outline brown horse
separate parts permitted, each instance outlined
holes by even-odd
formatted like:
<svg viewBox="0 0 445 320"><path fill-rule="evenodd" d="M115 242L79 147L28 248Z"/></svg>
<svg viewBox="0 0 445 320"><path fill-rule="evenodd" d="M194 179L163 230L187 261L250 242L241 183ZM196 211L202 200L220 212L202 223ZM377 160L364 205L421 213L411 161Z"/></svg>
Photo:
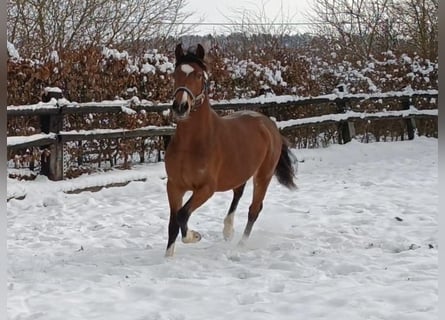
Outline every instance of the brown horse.
<svg viewBox="0 0 445 320"><path fill-rule="evenodd" d="M253 177L253 198L248 213L248 220L241 243L248 238L262 208L265 195L271 179L275 174L279 182L290 189L295 187L294 180L294 173L287 144L272 120L262 114L251 111L240 111L224 117L219 116L210 106L207 91L208 74L204 58L205 53L202 46L198 45L196 51L185 54L180 43L175 49L176 61L174 76L175 88L172 112L177 124L176 132L169 144L165 156L165 165L168 179L167 184L167 191L170 210L169 233L166 256L173 256L175 241L181 229L183 243L191 243L199 241L201 237L198 232L188 229L187 224L191 213L207 201L215 192L233 190L233 199L224 222L223 235L226 240L232 239L234 213L241 197L247 180ZM187 191L193 191L190 198L183 206L183 197Z"/></svg>

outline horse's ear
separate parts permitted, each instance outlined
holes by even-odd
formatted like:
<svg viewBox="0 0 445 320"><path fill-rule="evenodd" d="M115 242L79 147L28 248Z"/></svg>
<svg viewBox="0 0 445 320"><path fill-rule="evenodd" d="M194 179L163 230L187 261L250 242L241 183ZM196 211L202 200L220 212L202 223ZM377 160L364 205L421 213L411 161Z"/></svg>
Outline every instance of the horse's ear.
<svg viewBox="0 0 445 320"><path fill-rule="evenodd" d="M182 49L182 45L181 43L177 45L175 50L175 54L176 60L177 62L183 55L184 57L183 47Z"/></svg>
<svg viewBox="0 0 445 320"><path fill-rule="evenodd" d="M204 60L205 52L205 51L201 44L198 44L197 46L196 55L199 59Z"/></svg>

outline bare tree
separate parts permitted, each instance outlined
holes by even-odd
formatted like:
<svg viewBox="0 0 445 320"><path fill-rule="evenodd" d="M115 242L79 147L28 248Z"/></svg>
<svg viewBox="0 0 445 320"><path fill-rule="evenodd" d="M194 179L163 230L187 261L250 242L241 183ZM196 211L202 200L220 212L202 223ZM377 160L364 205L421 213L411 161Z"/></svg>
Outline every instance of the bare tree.
<svg viewBox="0 0 445 320"><path fill-rule="evenodd" d="M225 16L229 23L226 29L232 33L261 34L281 35L290 34L295 31L292 26L292 22L296 15L296 13L291 14L288 8L285 8L283 2L280 0L279 8L274 15L269 15L272 13L268 11L267 6L270 2L270 0L253 1L248 5L241 8L234 8L230 16Z"/></svg>
<svg viewBox="0 0 445 320"><path fill-rule="evenodd" d="M411 49L417 52L421 57L429 59L434 62L438 57L438 0L405 0L396 2L392 9L392 14L398 18L399 24L397 27L399 34Z"/></svg>
<svg viewBox="0 0 445 320"><path fill-rule="evenodd" d="M333 45L341 50L344 56L348 56L366 59L369 55L377 51L387 50L389 46L387 42L394 36L390 32L398 32L390 27L391 19L389 15L389 6L393 0L314 0L312 8L313 16L313 20L317 22L315 32L324 36L331 40Z"/></svg>
<svg viewBox="0 0 445 320"><path fill-rule="evenodd" d="M117 46L132 43L136 49L148 39L156 37L163 38L185 34L193 30L195 26L181 24L193 14L186 11L187 0L10 0L8 4L8 38L24 55L39 54L46 54L52 50L73 49L84 46L111 45Z"/></svg>
<svg viewBox="0 0 445 320"><path fill-rule="evenodd" d="M233 9L230 15L224 15L228 22L225 28L228 33L235 35L239 40L243 39L242 44L238 49L247 48L254 42L256 48L260 49L265 48L272 48L282 46L282 41L285 37L297 32L293 23L297 13L292 13L289 9L285 7L281 0L278 9L273 13L269 11L267 7L271 0L262 0L257 2L253 2L243 7ZM235 49L233 52L239 51Z"/></svg>
<svg viewBox="0 0 445 320"><path fill-rule="evenodd" d="M314 32L330 40L332 45L339 49L345 57L366 59L371 54L377 54L384 51L405 48L404 44L408 43L412 48L416 48L425 58L437 57L437 32L438 0L314 0L312 8L312 19L318 23Z"/></svg>

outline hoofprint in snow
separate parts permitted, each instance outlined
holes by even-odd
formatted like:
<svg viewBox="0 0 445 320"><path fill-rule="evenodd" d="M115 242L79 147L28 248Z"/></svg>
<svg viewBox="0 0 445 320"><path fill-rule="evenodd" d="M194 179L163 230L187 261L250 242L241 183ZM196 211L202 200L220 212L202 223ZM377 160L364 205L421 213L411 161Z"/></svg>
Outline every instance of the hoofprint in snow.
<svg viewBox="0 0 445 320"><path fill-rule="evenodd" d="M71 181L51 182L41 177L35 182L8 180L8 192L21 192L27 195L24 200L10 200L7 205L8 231L8 319L132 319L256 319L404 319L429 320L438 318L438 198L437 139L417 137L412 141L363 144L354 141L345 145L334 145L324 149L292 150L298 158L298 191L288 191L273 180L266 197L263 210L245 247L238 247L237 243L246 222L251 193L249 183L235 218L235 236L233 242L224 242L222 232L223 220L231 200L231 192L217 194L191 216L190 225L204 236L200 243L186 245L178 241L175 258L165 259L164 254L167 238L168 208L165 190L165 171L162 163L99 175L86 176ZM103 189L94 193L67 194L62 191L140 177L148 180L144 182L133 182L124 187Z"/></svg>

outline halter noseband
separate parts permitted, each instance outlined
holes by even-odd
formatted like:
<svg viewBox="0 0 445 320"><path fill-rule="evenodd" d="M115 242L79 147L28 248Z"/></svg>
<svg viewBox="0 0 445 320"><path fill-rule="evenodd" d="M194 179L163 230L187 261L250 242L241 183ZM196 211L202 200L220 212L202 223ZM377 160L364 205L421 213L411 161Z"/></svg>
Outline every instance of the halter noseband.
<svg viewBox="0 0 445 320"><path fill-rule="evenodd" d="M188 88L184 86L178 87L173 94L174 98L179 91L184 91L191 97L192 101L192 107L197 107L203 103L204 101L207 89L207 80L204 80L204 83L203 88L201 92L196 98L192 91Z"/></svg>

